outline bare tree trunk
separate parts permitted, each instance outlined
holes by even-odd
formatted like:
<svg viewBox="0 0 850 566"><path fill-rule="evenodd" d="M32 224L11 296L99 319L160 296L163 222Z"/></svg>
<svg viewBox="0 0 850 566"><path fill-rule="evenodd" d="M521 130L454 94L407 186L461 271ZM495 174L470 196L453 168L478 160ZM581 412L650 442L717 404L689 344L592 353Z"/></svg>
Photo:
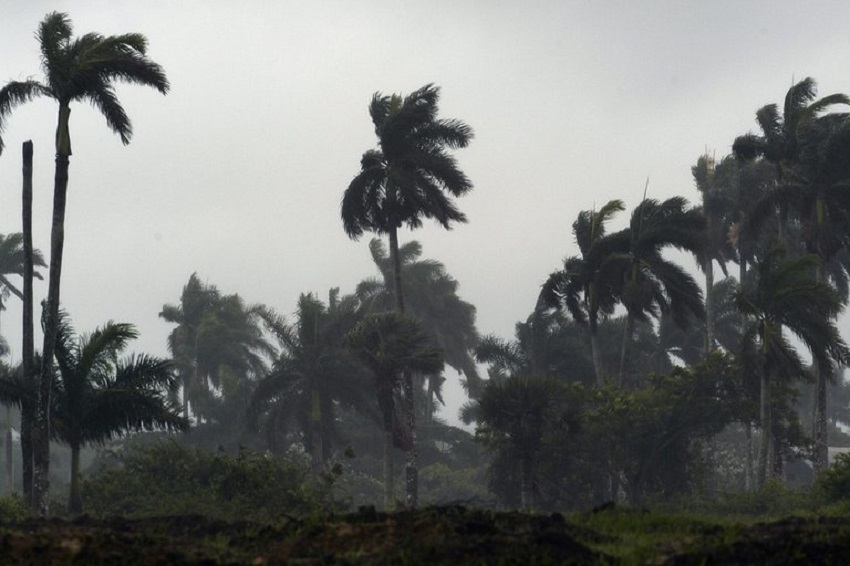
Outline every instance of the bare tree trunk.
<svg viewBox="0 0 850 566"><path fill-rule="evenodd" d="M324 456L323 437L322 416L321 397L319 389L315 385L312 389L311 431L311 438L312 442L311 451L311 465L313 473L320 473L324 468Z"/></svg>
<svg viewBox="0 0 850 566"><path fill-rule="evenodd" d="M618 385L621 389L624 384L625 371L627 359L634 330L634 318L629 314L627 317L626 325L624 330L621 349L621 354L618 379Z"/></svg>
<svg viewBox="0 0 850 566"><path fill-rule="evenodd" d="M754 490L753 457L754 456L752 426L749 422L745 424L745 455L744 472L745 476L744 481L744 487L746 492L750 492Z"/></svg>
<svg viewBox="0 0 850 566"><path fill-rule="evenodd" d="M770 379L767 369L764 367L761 373L760 396L760 419L761 435L758 459L757 488L762 488L765 484L770 467L770 454L772 431L770 392Z"/></svg>
<svg viewBox="0 0 850 566"><path fill-rule="evenodd" d="M13 450L12 446L13 440L11 416L11 409L8 405L6 408L6 427L7 429L5 437L5 458L6 480L6 496L14 492L14 477L13 454Z"/></svg>
<svg viewBox="0 0 850 566"><path fill-rule="evenodd" d="M71 450L71 464L69 496L69 500L68 509L71 514L78 514L82 512L81 482L80 469L80 445L75 443L70 446Z"/></svg>
<svg viewBox="0 0 850 566"><path fill-rule="evenodd" d="M49 513L49 472L50 404L54 353L60 301L60 287L64 242L64 226L68 181L69 159L71 154L68 127L70 109L67 103L60 103L57 131L53 209L51 232L51 244L46 313L44 327L43 356L35 417L33 442L34 456L33 502L38 513L44 517Z"/></svg>
<svg viewBox="0 0 850 566"><path fill-rule="evenodd" d="M22 228L24 259L23 271L22 316L22 379L36 379L34 368L34 329L33 272L32 211L33 189L32 183L33 165L33 144L31 140L23 143ZM22 476L25 499L32 508L34 504L32 495L33 454L32 445L32 415L21 405L21 430Z"/></svg>
<svg viewBox="0 0 850 566"><path fill-rule="evenodd" d="M714 350L714 308L713 299L711 291L714 284L713 261L709 256L704 263L705 281L706 286L705 299L706 330L704 350L706 355Z"/></svg>

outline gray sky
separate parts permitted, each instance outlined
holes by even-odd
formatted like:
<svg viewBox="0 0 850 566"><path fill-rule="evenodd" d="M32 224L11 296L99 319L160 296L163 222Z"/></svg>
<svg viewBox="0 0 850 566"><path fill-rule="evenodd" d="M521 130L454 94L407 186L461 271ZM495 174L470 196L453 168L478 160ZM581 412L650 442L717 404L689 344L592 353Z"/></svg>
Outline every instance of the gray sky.
<svg viewBox="0 0 850 566"><path fill-rule="evenodd" d="M164 67L173 87L168 97L136 86L118 86L118 94L134 124L133 142L125 148L94 109L80 104L71 109L72 144L62 299L78 330L87 332L110 319L135 323L143 333L135 349L165 356L165 338L171 327L156 316L165 302L176 302L192 271L224 291L292 313L299 293L340 286L344 293L375 272L368 253L368 235L355 243L344 235L338 213L342 193L358 170L360 154L376 145L367 106L374 91L407 93L431 81L442 87L441 116L464 120L476 130L472 146L456 153L460 166L475 183L475 191L457 202L471 222L447 232L432 224L400 238L421 240L425 257L441 260L460 283L460 295L477 306L479 331L511 338L514 324L531 312L541 282L576 248L569 228L579 211L621 197L630 209L639 202L648 175L650 197L696 196L689 170L706 148L725 156L735 136L755 128L754 111L765 103L778 102L795 79L815 77L821 95L850 91L849 3L843 0L801 3L786 1L448 1L226 2L116 1L56 2L0 0L0 81L41 77L35 29L49 10L69 12L77 34L143 32L150 41L149 56ZM35 245L48 254L56 108L45 100L17 109L4 132L7 149L0 158L0 233L20 231L20 145L27 138L35 143ZM1 324L15 356L20 352L20 307L12 299ZM456 387L449 387L452 408L462 401ZM46 294L46 283L36 283L37 301Z"/></svg>

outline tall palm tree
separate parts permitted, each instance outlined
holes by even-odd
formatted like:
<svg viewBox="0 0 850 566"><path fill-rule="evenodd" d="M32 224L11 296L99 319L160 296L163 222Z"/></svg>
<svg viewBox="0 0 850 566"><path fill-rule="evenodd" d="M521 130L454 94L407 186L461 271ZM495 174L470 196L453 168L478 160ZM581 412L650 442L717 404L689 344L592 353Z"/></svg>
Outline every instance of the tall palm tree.
<svg viewBox="0 0 850 566"><path fill-rule="evenodd" d="M440 88L430 83L406 96L374 94L369 109L380 149L367 150L361 158L361 171L351 182L343 195L341 210L344 230L349 237L356 239L365 231L388 235L392 262L396 308L401 313L405 312L398 238L398 229L405 225L412 229L420 227L424 218L431 218L447 229L455 222L466 222L466 217L455 205L452 198L464 195L472 189L472 183L460 169L448 150L466 147L473 136L472 129L461 120L437 118ZM417 504L418 478L413 377L406 374L403 387L407 425L414 439L407 456L406 467L407 505L414 508Z"/></svg>
<svg viewBox="0 0 850 566"><path fill-rule="evenodd" d="M693 277L680 266L662 255L666 249L673 248L700 256L705 246L705 216L697 209L687 207L687 201L681 197L673 197L662 202L645 198L633 211L629 227L611 236L614 261L622 274L621 300L627 311L627 321L620 358L619 383L623 384L625 365L636 322L648 322L650 317L658 318L662 313L669 312L677 326L687 327L691 315L701 320L705 316L703 294Z"/></svg>
<svg viewBox="0 0 850 566"><path fill-rule="evenodd" d="M806 250L820 257L816 273L819 281L829 283L847 299L850 276L850 262L845 261L850 243L850 154L850 115L835 113L812 119L800 127L798 134L799 155L796 166L788 176L787 185L792 209L801 222L801 231ZM819 472L827 467L827 382L834 377L827 374L827 369L815 365L816 391L813 413L813 435L815 442L814 468Z"/></svg>
<svg viewBox="0 0 850 566"><path fill-rule="evenodd" d="M838 365L850 363L850 352L840 335L833 319L845 302L828 284L815 280L814 271L820 259L810 254L794 259L787 259L784 247L775 246L764 255L756 265L754 276L743 283L735 294L736 303L743 314L745 323L742 344L742 358L760 374L760 419L762 434L759 450L757 481L759 486L763 485L767 474L773 426L771 400L773 380L781 375L788 379L798 379L808 374L805 366L788 338L783 333L783 327L800 339L819 366L832 370Z"/></svg>
<svg viewBox="0 0 850 566"><path fill-rule="evenodd" d="M46 320L43 345L44 360L40 381L38 410L36 414L34 501L42 514L47 514L47 499L49 458L48 432L52 367L59 313L61 272L64 243L64 225L71 144L69 121L72 102L87 101L104 115L108 127L116 133L124 144L128 144L132 136L132 125L114 90L115 81L153 87L165 95L170 86L162 68L146 56L147 40L144 35L137 33L108 36L90 33L74 38L72 24L67 14L54 12L47 15L38 26L37 36L41 52L41 62L45 77L44 83L34 80L10 82L0 90L0 133L7 116L15 107L40 96L52 98L59 105L55 144L56 157ZM0 152L4 146L0 139Z"/></svg>
<svg viewBox="0 0 850 566"><path fill-rule="evenodd" d="M396 312L387 312L367 315L347 336L347 344L355 356L370 369L373 375L383 425L384 447L384 503L387 510L393 505L394 483L393 451L396 408L395 404L396 392L401 387L400 378L405 372L435 373L441 370L444 363L442 352L431 345L431 338L418 320ZM414 440L409 429L405 429L403 442L406 452ZM406 504L411 505L408 498Z"/></svg>
<svg viewBox="0 0 850 566"><path fill-rule="evenodd" d="M262 313L264 321L280 346L280 352L270 372L259 381L253 393L248 413L249 420L255 421L264 415L264 425L270 446L275 444L274 440L279 430L294 422L304 434L305 449L310 453L313 471L321 471L330 453L330 444L335 428L337 406L349 406L365 411L369 407L365 374L342 343L345 336L362 317L362 309L356 297L349 296L337 299L338 289L332 289L327 306L312 294L303 294L299 297L295 323L289 323L282 317L269 309Z"/></svg>
<svg viewBox="0 0 850 566"><path fill-rule="evenodd" d="M475 325L476 308L462 299L457 294L459 284L446 270L441 262L421 258L422 248L418 241L410 241L401 246L399 250L403 289L407 312L416 318L420 319L432 335L436 346L443 350L446 363L464 375L464 385L473 397L481 384L472 352L479 338ZM393 306L393 264L381 240L374 238L369 243L371 257L380 273L381 278L369 278L358 284L356 293L363 300L369 302L374 310L391 310ZM427 376L431 382L441 376Z"/></svg>
<svg viewBox="0 0 850 566"><path fill-rule="evenodd" d="M69 512L79 514L82 510L80 487L80 449L87 444L107 440L134 430L183 430L188 423L179 414L179 409L170 404L167 391L176 387L176 378L168 360L146 355L133 355L119 359L130 341L138 337L138 333L132 325L110 322L87 335L75 336L66 316L60 314L60 323L56 346L56 356L58 372L52 404L52 432L57 439L67 444L71 450L71 466Z"/></svg>
<svg viewBox="0 0 850 566"><path fill-rule="evenodd" d="M619 283L617 270L612 269L610 239L606 237L606 224L616 213L626 208L621 200L611 200L598 210L581 211L571 227L582 255L565 258L563 269L552 273L542 287L539 302L551 308L566 309L576 322L588 328L592 358L597 382L600 386L604 385L605 379L598 338L599 319L612 315L618 300Z"/></svg>

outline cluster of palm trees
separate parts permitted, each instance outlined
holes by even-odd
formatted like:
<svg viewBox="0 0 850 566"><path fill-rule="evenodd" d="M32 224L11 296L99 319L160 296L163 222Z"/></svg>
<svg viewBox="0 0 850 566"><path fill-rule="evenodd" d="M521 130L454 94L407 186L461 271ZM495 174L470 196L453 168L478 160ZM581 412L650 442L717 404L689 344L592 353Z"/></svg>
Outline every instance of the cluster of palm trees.
<svg viewBox="0 0 850 566"><path fill-rule="evenodd" d="M812 437L816 448L812 457L816 471L826 466L826 387L850 361L850 353L835 324L848 298L850 233L850 114L832 111L835 104L850 104L848 97L839 94L817 99L814 80L806 78L789 89L782 114L774 104L756 112L761 133L741 135L733 144L733 154L717 162L705 154L691 170L701 198L701 206L691 207L679 196L661 202L646 198L633 210L627 227L611 234L606 230L610 221L626 207L619 199L579 214L572 227L580 255L571 256L543 284L535 314L517 328L517 340L511 343L487 336L478 347L479 360L490 365L491 380L481 398L465 408L466 419L504 432L510 438L523 437L511 427L527 426L528 415L544 413L551 404L537 402L552 378L636 391L647 386L649 373L669 372L673 363L695 366L717 348L734 357L745 396L748 390L758 396L758 416L736 415L748 427L756 423L761 431L755 485L763 485L769 475L779 474L788 448L782 441L789 422L775 422L774 413L794 420L788 404L797 386L810 380L816 383ZM552 337L559 336L565 348L575 348L578 328L584 329L577 343L589 345L590 361L565 365L552 351ZM668 258L670 249L691 253L705 275L705 295L692 275ZM523 411L493 402L503 394L515 399L524 390L529 404ZM613 353L610 336L601 344L600 331L611 333L612 323L623 334L618 356ZM740 276L714 282L715 263L726 275L729 262L737 262ZM629 360L632 348L643 351L639 359ZM802 348L811 356L811 366L799 354ZM592 365L592 380L587 376L587 366ZM537 384L529 376L544 379Z"/></svg>

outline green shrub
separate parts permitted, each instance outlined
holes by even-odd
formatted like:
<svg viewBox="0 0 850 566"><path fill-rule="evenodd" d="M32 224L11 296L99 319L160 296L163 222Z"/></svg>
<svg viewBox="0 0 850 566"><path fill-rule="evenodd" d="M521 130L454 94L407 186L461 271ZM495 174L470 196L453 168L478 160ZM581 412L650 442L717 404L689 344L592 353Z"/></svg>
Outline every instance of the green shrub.
<svg viewBox="0 0 850 566"><path fill-rule="evenodd" d="M121 456L122 466L98 474L83 483L84 508L88 512L99 515L161 515L195 513L226 519L270 520L285 515L300 515L334 506L331 496L332 481L325 477L315 479L304 464L262 453L244 450L233 456L222 452L210 453L197 448L187 448L172 440L130 448Z"/></svg>
<svg viewBox="0 0 850 566"><path fill-rule="evenodd" d="M23 521L28 515L28 509L22 497L16 493L0 498L0 523L11 523Z"/></svg>
<svg viewBox="0 0 850 566"><path fill-rule="evenodd" d="M839 454L832 465L831 465L819 475L816 485L819 492L828 502L832 502L844 500L850 500L850 454Z"/></svg>

